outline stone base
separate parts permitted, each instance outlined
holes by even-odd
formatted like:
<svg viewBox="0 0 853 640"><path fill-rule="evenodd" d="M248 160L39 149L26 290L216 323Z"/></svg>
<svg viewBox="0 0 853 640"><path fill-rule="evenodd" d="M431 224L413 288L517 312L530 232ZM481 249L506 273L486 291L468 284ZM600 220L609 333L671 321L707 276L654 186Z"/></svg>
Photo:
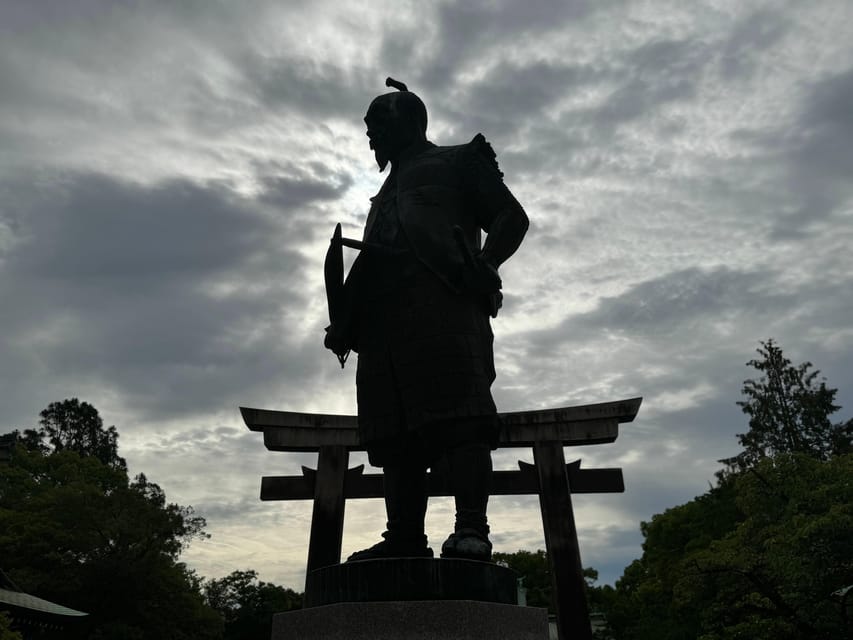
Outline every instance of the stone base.
<svg viewBox="0 0 853 640"><path fill-rule="evenodd" d="M547 640L549 631L546 609L464 600L430 601L342 603L274 614L271 640L485 640Z"/></svg>
<svg viewBox="0 0 853 640"><path fill-rule="evenodd" d="M369 560L332 565L311 572L307 575L304 602L305 608L338 603L393 601L468 600L515 605L517 601L517 574L510 569L492 563L458 559L403 558Z"/></svg>

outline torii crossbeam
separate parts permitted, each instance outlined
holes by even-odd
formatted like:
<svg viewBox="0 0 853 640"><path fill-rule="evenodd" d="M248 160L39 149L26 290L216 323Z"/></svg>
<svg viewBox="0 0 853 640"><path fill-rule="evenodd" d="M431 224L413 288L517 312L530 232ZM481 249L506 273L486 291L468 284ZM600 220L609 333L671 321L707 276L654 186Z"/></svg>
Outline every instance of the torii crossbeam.
<svg viewBox="0 0 853 640"><path fill-rule="evenodd" d="M534 465L519 462L519 471L493 471L491 495L514 495L535 494L539 496L547 550L551 565L554 596L560 638L592 639L580 556L571 498L571 493L604 493L625 491L621 469L580 469L580 460L566 465L563 447L609 443L618 438L618 425L634 420L643 398L633 398L628 400L553 409L498 414L502 425L498 448L527 447L533 449ZM382 474L363 474L363 465L348 470L349 452L364 450L357 437L357 416L316 414L241 408L243 419L250 430L264 433L264 445L271 451L319 452L317 470L304 467L302 476L262 477L261 500L314 500L307 566L307 572L340 562L346 498L383 498ZM429 496L451 495L448 482L439 469L433 469L429 476Z"/></svg>

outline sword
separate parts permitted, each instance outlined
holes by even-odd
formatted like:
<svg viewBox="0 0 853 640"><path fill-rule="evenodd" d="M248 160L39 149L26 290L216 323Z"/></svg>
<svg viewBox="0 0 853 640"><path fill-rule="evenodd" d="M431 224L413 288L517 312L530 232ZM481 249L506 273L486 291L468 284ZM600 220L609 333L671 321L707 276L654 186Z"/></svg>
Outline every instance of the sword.
<svg viewBox="0 0 853 640"><path fill-rule="evenodd" d="M324 272L330 326L327 330L326 346L330 348L329 341L329 329L340 328L345 301L343 265L343 254L342 250L343 242L340 223L337 223L325 257ZM341 353L333 348L334 352L343 369L349 353L349 349Z"/></svg>
<svg viewBox="0 0 853 640"><path fill-rule="evenodd" d="M402 254L406 250L400 250L370 242L366 242L342 237L341 224L337 223L325 257L324 272L330 326L327 330L327 335L324 342L325 346L334 352L343 368L350 352L344 344L335 344L342 337L329 331L331 329L339 330L347 324L347 302L344 284L344 267L342 250L344 246L366 252L388 256L394 256Z"/></svg>

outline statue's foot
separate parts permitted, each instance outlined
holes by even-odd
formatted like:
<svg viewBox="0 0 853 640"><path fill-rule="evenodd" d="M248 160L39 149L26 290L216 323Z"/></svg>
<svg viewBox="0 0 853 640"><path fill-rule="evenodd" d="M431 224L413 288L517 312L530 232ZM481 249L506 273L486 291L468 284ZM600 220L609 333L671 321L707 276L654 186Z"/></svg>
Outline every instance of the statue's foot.
<svg viewBox="0 0 853 640"><path fill-rule="evenodd" d="M441 554L441 558L457 558L489 562L491 559L492 545L488 538L475 529L467 529L458 530L449 536L442 546Z"/></svg>
<svg viewBox="0 0 853 640"><path fill-rule="evenodd" d="M387 532L383 534L384 540L367 549L355 552L348 557L347 562L376 559L412 557L419 558L432 558L434 554L432 549L427 546L426 536L421 536L414 538L402 539Z"/></svg>

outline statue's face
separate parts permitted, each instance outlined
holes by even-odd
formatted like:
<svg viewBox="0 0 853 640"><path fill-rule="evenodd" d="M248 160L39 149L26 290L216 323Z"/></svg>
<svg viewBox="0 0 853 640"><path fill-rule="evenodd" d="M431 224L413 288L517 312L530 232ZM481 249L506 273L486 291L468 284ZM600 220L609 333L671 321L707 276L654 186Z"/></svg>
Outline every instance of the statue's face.
<svg viewBox="0 0 853 640"><path fill-rule="evenodd" d="M382 172L390 161L395 161L403 150L413 142L414 138L411 125L394 108L393 102L385 96L381 96L372 102L364 119L367 126L367 135L370 147L374 152L377 164Z"/></svg>

